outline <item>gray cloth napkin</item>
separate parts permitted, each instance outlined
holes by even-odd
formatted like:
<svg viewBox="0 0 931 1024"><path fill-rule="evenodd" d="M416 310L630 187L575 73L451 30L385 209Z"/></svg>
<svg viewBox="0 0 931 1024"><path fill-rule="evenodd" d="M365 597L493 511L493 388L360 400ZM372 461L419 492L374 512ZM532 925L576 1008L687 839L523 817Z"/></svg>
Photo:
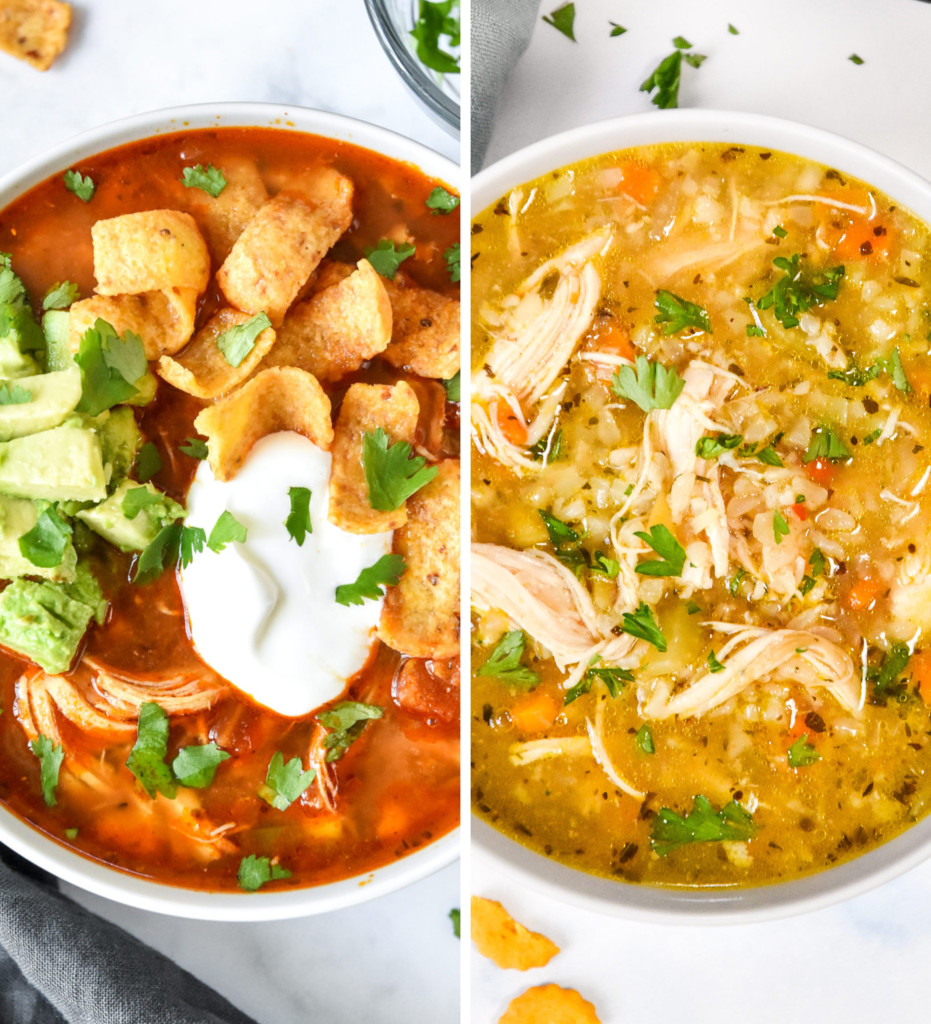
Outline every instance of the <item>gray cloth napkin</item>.
<svg viewBox="0 0 931 1024"><path fill-rule="evenodd" d="M256 1024L170 960L146 946L120 928L97 917L57 891L54 880L7 849L0 846L0 1023L5 1024L228 1024Z"/></svg>
<svg viewBox="0 0 931 1024"><path fill-rule="evenodd" d="M471 157L473 174L481 168L490 138L497 106L508 76L527 46L533 30L540 0L472 0L471 55L472 66L471 81L471 132Z"/></svg>

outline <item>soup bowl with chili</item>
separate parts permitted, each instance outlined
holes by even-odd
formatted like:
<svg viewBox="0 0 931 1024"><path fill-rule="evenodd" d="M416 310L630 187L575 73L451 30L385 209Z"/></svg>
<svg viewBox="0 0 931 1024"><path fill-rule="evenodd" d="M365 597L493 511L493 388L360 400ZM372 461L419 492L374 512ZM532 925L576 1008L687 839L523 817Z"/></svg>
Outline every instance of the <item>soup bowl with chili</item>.
<svg viewBox="0 0 931 1024"><path fill-rule="evenodd" d="M921 862L931 850L928 574L928 320L931 190L923 178L851 141L808 127L751 115L669 110L590 126L529 147L480 174L474 184L472 240L472 735L473 839L492 863L553 894L602 911L663 920L725 923L810 909L862 892Z"/></svg>
<svg viewBox="0 0 931 1024"><path fill-rule="evenodd" d="M458 537L437 522L458 506L458 202L452 163L392 133L333 114L233 103L143 114L73 139L0 182L4 451L0 680L0 840L66 881L126 904L180 916L233 920L298 916L348 906L405 886L452 862L458 853Z"/></svg>

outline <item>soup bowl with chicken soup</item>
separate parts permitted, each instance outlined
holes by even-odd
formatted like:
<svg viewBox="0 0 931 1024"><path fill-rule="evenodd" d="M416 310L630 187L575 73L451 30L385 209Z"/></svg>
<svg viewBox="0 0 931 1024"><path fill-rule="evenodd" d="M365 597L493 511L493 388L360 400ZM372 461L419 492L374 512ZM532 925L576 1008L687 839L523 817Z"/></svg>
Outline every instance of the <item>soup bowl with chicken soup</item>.
<svg viewBox="0 0 931 1024"><path fill-rule="evenodd" d="M240 920L295 916L347 906L404 886L451 862L456 855L459 802L459 628L458 487L458 201L453 164L403 138L335 115L257 105L224 105L149 113L82 135L0 182L0 578L0 840L61 878L120 902L186 917Z"/></svg>
<svg viewBox="0 0 931 1024"><path fill-rule="evenodd" d="M594 908L654 918L723 921L815 907L874 886L925 858L931 833L931 547L931 433L928 340L931 335L931 190L924 179L853 142L804 126L744 115L679 110L594 125L533 146L482 173L474 183L472 236L472 775L475 839L485 855L534 884Z"/></svg>

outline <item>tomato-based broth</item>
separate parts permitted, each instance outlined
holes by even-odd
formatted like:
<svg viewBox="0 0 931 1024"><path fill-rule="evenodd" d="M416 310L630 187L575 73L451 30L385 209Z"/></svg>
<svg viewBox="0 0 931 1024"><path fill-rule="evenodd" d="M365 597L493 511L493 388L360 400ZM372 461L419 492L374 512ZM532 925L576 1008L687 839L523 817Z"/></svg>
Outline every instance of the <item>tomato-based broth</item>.
<svg viewBox="0 0 931 1024"><path fill-rule="evenodd" d="M925 815L931 796L931 614L929 524L931 517L931 376L928 366L931 231L895 201L845 174L789 155L747 147L691 144L638 149L594 158L521 185L475 218L472 229L473 349L472 762L476 813L516 840L579 869L624 880L675 886L747 885L786 880L821 870L883 843Z"/></svg>
<svg viewBox="0 0 931 1024"><path fill-rule="evenodd" d="M451 275L459 218L452 193L417 169L350 145L283 129L226 129L179 132L125 146L82 161L78 170L96 186L88 202L57 174L0 212L0 247L40 320L43 297L59 282L74 282L73 295L51 306L69 311L71 335L83 299L112 304L116 336L108 350L100 307L66 353L67 373L81 365L82 400L63 427L102 436L107 413L88 405L93 372L133 383L112 351L142 334L149 370L127 389L152 400L123 396L110 405L110 419L131 408L137 431L121 473L105 459L107 503L123 495L119 522L164 514L144 541L112 543L112 523L90 503L35 499L32 519L46 515L70 536L80 573L90 569L103 596L72 660L62 666L24 655L14 631L6 633L0 660L0 797L6 807L53 838L109 865L169 884L212 890L303 887L359 875L399 858L451 830L458 821L459 623L448 598L419 598L426 555L438 590L458 585L458 553L451 544L421 557L415 537L458 481L458 395L451 382L458 367L458 273ZM244 517L223 544L182 525L190 490L221 487L266 454L254 442L290 429L329 468L329 519L352 546L377 529L390 570L340 602L327 590L334 614L386 595L361 635L365 654L323 701L310 701L297 713L276 713L252 689L232 685L198 654L197 625L188 614L184 565L249 550L248 536L267 528ZM106 286L101 221L122 232L123 215L147 212L169 225L144 228L154 239L141 274L159 262L159 238L192 231L209 264L207 285ZM360 402L369 428L416 479L394 502L390 523L347 525L335 481L350 451ZM286 491L267 505L283 509L269 528L298 560L324 524L296 499ZM159 287L179 309L188 301L193 315L182 340L161 350L142 329L123 327L161 315ZM235 595L215 595L227 601L229 620L213 625L228 641L258 628ZM3 394L53 368L50 351L32 350L33 376L4 372ZM209 333L217 314L236 328L265 316L235 356L223 340L243 341L234 331ZM224 175L219 195L181 182L194 166ZM65 561L43 573L48 587L67 587L69 547ZM262 294L261 311L243 300L242 266ZM94 368L84 349L99 328L106 366ZM345 323L371 297L378 327ZM35 585L27 565L7 588ZM389 409L403 397L406 420L393 419ZM334 181L344 221L330 213ZM361 469L358 501L371 513ZM294 283L284 300L275 290L283 277ZM339 337L362 339L348 355ZM134 262L123 251L116 275ZM240 453L225 467L232 438Z"/></svg>

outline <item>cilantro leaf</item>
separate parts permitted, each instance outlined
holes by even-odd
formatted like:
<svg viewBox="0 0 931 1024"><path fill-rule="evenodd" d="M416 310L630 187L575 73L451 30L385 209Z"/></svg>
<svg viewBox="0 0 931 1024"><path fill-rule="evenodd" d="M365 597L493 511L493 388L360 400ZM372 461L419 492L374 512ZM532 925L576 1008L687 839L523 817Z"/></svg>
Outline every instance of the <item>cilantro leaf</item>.
<svg viewBox="0 0 931 1024"><path fill-rule="evenodd" d="M173 775L181 785L190 788L205 788L212 784L219 765L232 756L211 741L203 745L192 745L181 748L171 764Z"/></svg>
<svg viewBox="0 0 931 1024"><path fill-rule="evenodd" d="M649 755L655 754L655 745L653 736L649 724L645 723L637 730L635 737L635 743L642 753Z"/></svg>
<svg viewBox="0 0 931 1024"><path fill-rule="evenodd" d="M271 327L271 322L265 312L261 311L253 316L248 320L229 329L220 334L215 342L229 365L233 367L238 367L253 349L259 335L265 330Z"/></svg>
<svg viewBox="0 0 931 1024"><path fill-rule="evenodd" d="M228 510L224 510L214 525L206 542L207 547L216 553L223 551L228 544L233 542L244 543L247 538L247 528L240 522Z"/></svg>
<svg viewBox="0 0 931 1024"><path fill-rule="evenodd" d="M81 370L82 382L82 396L76 410L94 416L115 405L126 401L138 393L137 382L147 371L144 345L138 336L127 330L121 339L110 324L99 318L82 336L78 352L74 357Z"/></svg>
<svg viewBox="0 0 931 1024"><path fill-rule="evenodd" d="M808 464L816 459L843 460L850 458L850 453L843 443L829 427L821 426L815 430L805 454L802 459L803 463Z"/></svg>
<svg viewBox="0 0 931 1024"><path fill-rule="evenodd" d="M681 575L685 562L685 550L666 526L659 524L650 528L650 532L638 531L634 534L660 556L660 560L651 560L639 563L635 568L636 573L656 577L677 576Z"/></svg>
<svg viewBox="0 0 931 1024"><path fill-rule="evenodd" d="M208 445L203 439L195 437L188 437L183 445L179 446L179 450L184 454L199 460L205 460L208 456Z"/></svg>
<svg viewBox="0 0 931 1024"><path fill-rule="evenodd" d="M894 642L883 656L883 661L879 667L871 670L868 675L872 682L877 693L882 695L894 693L896 689L893 685L904 671L911 656L911 652L907 644L900 642Z"/></svg>
<svg viewBox="0 0 931 1024"><path fill-rule="evenodd" d="M55 746L49 738L41 734L27 744L40 763L40 779L44 802L49 807L56 806L57 802L56 793L60 768L64 758L64 753L61 745Z"/></svg>
<svg viewBox="0 0 931 1024"><path fill-rule="evenodd" d="M609 25L611 25L612 29L610 33L610 37L616 37L624 34L628 31L625 27L612 21L609 21Z"/></svg>
<svg viewBox="0 0 931 1024"><path fill-rule="evenodd" d="M563 448L564 442L562 429L551 429L550 433L528 447L528 451L535 460L540 461L547 465L559 460L564 456Z"/></svg>
<svg viewBox="0 0 931 1024"><path fill-rule="evenodd" d="M708 652L707 659L710 673L715 674L725 670L725 665L719 661L713 650Z"/></svg>
<svg viewBox="0 0 931 1024"><path fill-rule="evenodd" d="M402 243L396 247L394 242L387 239L382 239L373 247L365 247L365 254L373 268L382 276L392 281L399 267L402 262L414 255L415 251L415 245L408 243Z"/></svg>
<svg viewBox="0 0 931 1024"><path fill-rule="evenodd" d="M451 282L455 283L460 281L461 273L460 260L461 248L460 243L457 242L444 251L443 256L446 263Z"/></svg>
<svg viewBox="0 0 931 1024"><path fill-rule="evenodd" d="M649 642L661 652L665 652L667 648L667 642L654 617L651 608L641 601L635 613L624 612L622 630L626 633Z"/></svg>
<svg viewBox="0 0 931 1024"><path fill-rule="evenodd" d="M633 681L635 676L628 670L596 664L600 661L600 655L596 655L591 660L588 668L580 681L566 692L564 700L564 706L568 705L583 695L589 693L595 681L599 680L604 684L612 698L616 698L623 689L624 683Z"/></svg>
<svg viewBox="0 0 931 1024"><path fill-rule="evenodd" d="M205 169L200 163L192 167L184 167L182 174L182 184L187 188L197 188L215 198L219 196L228 183L221 170L209 163Z"/></svg>
<svg viewBox="0 0 931 1024"><path fill-rule="evenodd" d="M461 379L460 375L461 371L457 371L455 375L450 379L441 381L447 393L447 400L451 402L461 402Z"/></svg>
<svg viewBox="0 0 931 1024"><path fill-rule="evenodd" d="M641 354L636 357L636 372L630 366L622 366L613 375L611 389L617 397L626 398L634 402L646 413L656 409L669 409L683 390L685 383L675 369L667 369L662 363L652 362Z"/></svg>
<svg viewBox="0 0 931 1024"><path fill-rule="evenodd" d="M354 583L336 586L335 599L342 606L361 605L366 599L377 600L384 596L384 587L397 585L407 566L402 556L397 554L386 554L371 566L363 569Z"/></svg>
<svg viewBox="0 0 931 1024"><path fill-rule="evenodd" d="M738 35L739 33L738 29L732 24L728 24L728 32L733 35Z"/></svg>
<svg viewBox="0 0 931 1024"><path fill-rule="evenodd" d="M412 457L412 448L408 442L402 440L389 445L389 436L383 428L379 427L373 432L365 432L363 439L363 466L368 488L369 502L372 508L381 511L392 511L400 507L406 499L432 480L438 471L437 466L427 466L425 457L420 456Z"/></svg>
<svg viewBox="0 0 931 1024"><path fill-rule="evenodd" d="M539 675L520 663L527 642L524 632L518 629L506 633L498 643L490 656L482 666L476 670L476 675L497 678L522 688L532 688L540 682Z"/></svg>
<svg viewBox="0 0 931 1024"><path fill-rule="evenodd" d="M27 389L18 384L10 382L4 382L0 384L0 405L14 405L30 403L33 399L33 394Z"/></svg>
<svg viewBox="0 0 931 1024"><path fill-rule="evenodd" d="M90 201L96 191L96 186L90 176L83 176L78 172L73 170L64 171L63 180L65 187L85 203Z"/></svg>
<svg viewBox="0 0 931 1024"><path fill-rule="evenodd" d="M243 858L240 865L237 878L240 888L248 892L254 892L269 881L289 878L292 874L289 870L272 863L268 857L251 855Z"/></svg>
<svg viewBox="0 0 931 1024"><path fill-rule="evenodd" d="M454 908L450 910L448 915L451 921L455 937L460 938L461 936L461 917L460 908Z"/></svg>
<svg viewBox="0 0 931 1024"><path fill-rule="evenodd" d="M784 517L780 511L776 510L773 517L773 527L775 543L778 545L782 543L782 537L790 535L790 529Z"/></svg>
<svg viewBox="0 0 931 1024"><path fill-rule="evenodd" d="M756 446L752 444L745 444L740 446L737 452L738 457L745 458L754 458L764 464L779 467L783 467L784 463L771 444ZM774 439L778 442L781 438L781 434Z"/></svg>
<svg viewBox="0 0 931 1024"><path fill-rule="evenodd" d="M655 306L658 312L654 319L657 324L663 325L664 336L680 332L688 327L711 334L712 330L708 312L702 307L665 290L656 291Z"/></svg>
<svg viewBox="0 0 931 1024"><path fill-rule="evenodd" d="M676 49L657 66L640 86L640 92L651 92L655 89L656 93L651 99L652 103L660 109L674 108L678 106L678 95L681 77L682 55L681 50Z"/></svg>
<svg viewBox="0 0 931 1024"><path fill-rule="evenodd" d="M448 37L450 47L457 47L460 43L459 0L443 0L439 2L420 0L419 13L416 23L410 34L415 41L417 57L427 67L441 74L459 74L459 59L442 48L440 44L441 37Z"/></svg>
<svg viewBox="0 0 931 1024"><path fill-rule="evenodd" d="M696 443L696 455L701 458L707 460L718 457L726 452L736 448L743 443L743 435L734 435L718 434L716 438L708 436L701 437Z"/></svg>
<svg viewBox="0 0 931 1024"><path fill-rule="evenodd" d="M575 2L570 2L551 12L550 15L541 17L543 22L555 28L573 42L577 41L574 34Z"/></svg>
<svg viewBox="0 0 931 1024"><path fill-rule="evenodd" d="M426 207L431 209L435 215L440 214L448 214L457 208L460 204L460 197L448 191L441 186L437 186L431 192L425 202Z"/></svg>
<svg viewBox="0 0 931 1024"><path fill-rule="evenodd" d="M819 272L808 269L803 272L800 262L800 255L796 253L789 258L777 257L772 263L785 274L775 285L755 303L758 310L772 309L775 316L785 328L793 328L799 325L798 315L826 301L836 299L845 271L844 266L826 268Z"/></svg>
<svg viewBox="0 0 931 1024"><path fill-rule="evenodd" d="M44 568L52 568L61 565L66 550L71 543L72 527L69 521L60 515L57 504L46 505L39 515L34 526L18 539L19 552L34 565Z"/></svg>
<svg viewBox="0 0 931 1024"><path fill-rule="evenodd" d="M206 540L206 533L202 528L183 526L180 519L163 527L151 542L141 553L136 561L133 582L139 584L148 583L159 577L167 563L177 563L180 558L181 566L185 567L192 561L194 553L202 551Z"/></svg>
<svg viewBox="0 0 931 1024"><path fill-rule="evenodd" d="M137 453L133 467L139 482L143 483L148 481L162 469L162 461L158 449L152 442L145 442Z"/></svg>
<svg viewBox="0 0 931 1024"><path fill-rule="evenodd" d="M709 800L704 795L695 795L690 813L683 817L666 807L661 808L654 819L651 832L651 848L662 858L684 845L696 842L747 840L753 837L757 830L750 813L733 800L724 806L719 812L715 812Z"/></svg>
<svg viewBox="0 0 931 1024"><path fill-rule="evenodd" d="M687 53L683 55L686 62L693 68L699 68L707 58L706 55L694 53Z"/></svg>
<svg viewBox="0 0 931 1024"><path fill-rule="evenodd" d="M182 569L192 562L194 554L202 551L207 539L205 531L199 527L193 527L183 526L180 535L180 562Z"/></svg>
<svg viewBox="0 0 931 1024"><path fill-rule="evenodd" d="M284 523L290 536L301 547L307 535L313 532L310 511L311 490L305 487L294 486L289 488L290 512Z"/></svg>
<svg viewBox="0 0 931 1024"><path fill-rule="evenodd" d="M676 37L672 40L672 44L678 49L683 50L689 50L693 44L681 35Z"/></svg>
<svg viewBox="0 0 931 1024"><path fill-rule="evenodd" d="M125 764L136 777L150 797L154 798L158 791L168 798L175 798L177 790L171 770L165 762L169 729L168 715L156 702L143 702L139 708L137 739Z"/></svg>
<svg viewBox="0 0 931 1024"><path fill-rule="evenodd" d="M339 759L345 754L351 744L357 740L367 726L368 722L382 717L383 709L378 706L352 701L347 701L336 705L330 709L317 715L317 720L330 731L324 740L324 746L327 750L326 762L330 763Z"/></svg>
<svg viewBox="0 0 931 1024"><path fill-rule="evenodd" d="M590 573L597 575L602 575L612 579L618 577L620 570L620 566L617 560L609 558L600 550L596 550L592 558L592 563L588 566Z"/></svg>
<svg viewBox="0 0 931 1024"><path fill-rule="evenodd" d="M857 54L853 52L848 58L849 61L856 65L862 65L865 63L864 59Z"/></svg>
<svg viewBox="0 0 931 1024"><path fill-rule="evenodd" d="M159 504L164 501L164 495L143 486L130 488L126 491L121 505L123 513L130 520L134 519L141 510L149 506Z"/></svg>
<svg viewBox="0 0 931 1024"><path fill-rule="evenodd" d="M259 795L269 804L279 810L286 810L311 785L316 777L316 771L312 768L305 771L300 758L295 757L286 763L281 751L275 751L268 766L265 782L259 791Z"/></svg>
<svg viewBox="0 0 931 1024"><path fill-rule="evenodd" d="M43 310L51 310L64 309L71 305L78 297L79 289L75 283L68 281L55 283L44 296L42 304Z"/></svg>
<svg viewBox="0 0 931 1024"><path fill-rule="evenodd" d="M821 759L821 754L817 751L813 745L807 742L807 733L799 737L788 749L787 754L788 765L793 768L803 767L811 764Z"/></svg>

